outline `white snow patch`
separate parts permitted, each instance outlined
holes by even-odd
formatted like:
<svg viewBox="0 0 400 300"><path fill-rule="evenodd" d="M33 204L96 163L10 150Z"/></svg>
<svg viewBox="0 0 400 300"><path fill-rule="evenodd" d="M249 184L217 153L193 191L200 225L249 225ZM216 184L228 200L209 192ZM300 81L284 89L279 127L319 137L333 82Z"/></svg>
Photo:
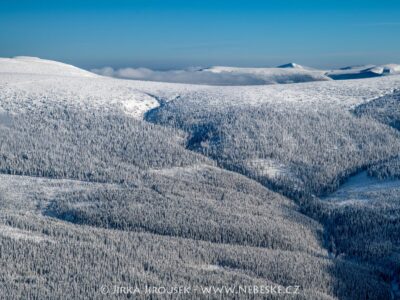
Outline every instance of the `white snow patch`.
<svg viewBox="0 0 400 300"><path fill-rule="evenodd" d="M189 176L194 174L205 169L209 168L211 166L204 164L194 164L196 165L192 165L183 167L177 167L158 169L152 169L149 171L166 176L177 176L175 175L184 176Z"/></svg>
<svg viewBox="0 0 400 300"><path fill-rule="evenodd" d="M7 113L4 109L0 108L0 129L1 127L1 126L8 127L12 124L12 119L11 115Z"/></svg>
<svg viewBox="0 0 400 300"><path fill-rule="evenodd" d="M206 271L219 271L223 270L223 267L217 265L209 264L207 265L200 265L199 268Z"/></svg>
<svg viewBox="0 0 400 300"><path fill-rule="evenodd" d="M292 175L289 169L285 165L270 159L254 159L246 161L246 167L250 170L254 172L259 176L265 176L269 178L274 179L280 177L291 177Z"/></svg>
<svg viewBox="0 0 400 300"><path fill-rule="evenodd" d="M45 241L51 241L51 239L41 234L37 233L31 231L23 230L9 226L4 225L0 225L0 235L11 238L17 240L29 240L38 243Z"/></svg>
<svg viewBox="0 0 400 300"><path fill-rule="evenodd" d="M388 64L384 65L368 65L348 67L342 69L329 71L325 74L334 79L344 79L359 78L377 76L382 76L400 74L400 65L394 64Z"/></svg>
<svg viewBox="0 0 400 300"><path fill-rule="evenodd" d="M396 189L400 189L400 180L396 179L392 179L382 180L368 176L366 170L358 174L351 177L336 191L328 196L323 198L325 200L339 202L344 205L358 203L356 202L370 200L367 194L369 192L376 192L381 190Z"/></svg>
<svg viewBox="0 0 400 300"><path fill-rule="evenodd" d="M188 264L189 267L199 270L211 272L222 271L227 271L229 270L221 266L213 264Z"/></svg>

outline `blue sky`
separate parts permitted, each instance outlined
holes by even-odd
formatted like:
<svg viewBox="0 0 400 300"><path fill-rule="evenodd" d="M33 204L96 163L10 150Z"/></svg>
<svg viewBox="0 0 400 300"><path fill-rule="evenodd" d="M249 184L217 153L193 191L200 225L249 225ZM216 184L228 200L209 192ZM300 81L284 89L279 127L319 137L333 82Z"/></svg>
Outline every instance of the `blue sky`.
<svg viewBox="0 0 400 300"><path fill-rule="evenodd" d="M272 66L289 62L295 62L316 67L334 67L352 64L400 62L400 1L381 0L377 1L324 1L294 1L286 0L274 1L176 0L112 0L46 1L0 0L0 57L26 55L58 60L86 68L106 66L119 67L146 67L158 69L179 68L190 66L226 65L247 66Z"/></svg>

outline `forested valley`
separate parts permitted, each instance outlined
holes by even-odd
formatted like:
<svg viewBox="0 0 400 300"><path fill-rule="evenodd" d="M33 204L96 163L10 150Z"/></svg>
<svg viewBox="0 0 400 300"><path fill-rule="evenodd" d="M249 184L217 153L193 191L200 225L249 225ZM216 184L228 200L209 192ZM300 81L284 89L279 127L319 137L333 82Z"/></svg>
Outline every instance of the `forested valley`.
<svg viewBox="0 0 400 300"><path fill-rule="evenodd" d="M299 293L282 295L206 295L196 292L190 294L152 295L150 299L259 299L397 299L400 267L400 186L396 183L400 176L400 97L397 79L370 79L363 85L353 81L353 90L341 83L319 82L304 84L304 91L322 94L323 98L310 102L273 101L267 97L280 87L243 87L232 89L232 98L218 98L224 93L230 94L230 87L202 87L179 85L161 85L95 77L72 79L60 76L33 75L29 82L24 75L3 75L0 79L0 299L130 299L132 294L109 295L102 293L101 286L206 286L263 285L300 286ZM339 194L353 176L362 173L379 182L388 182L386 188L348 188L348 194ZM112 101L113 95L121 90L141 97L133 107L144 111L133 115L118 101L126 99L120 94ZM324 94L347 94L347 102L323 102ZM110 90L110 94L94 94L90 97L81 93L102 88ZM286 89L296 95L299 84L288 84Z"/></svg>

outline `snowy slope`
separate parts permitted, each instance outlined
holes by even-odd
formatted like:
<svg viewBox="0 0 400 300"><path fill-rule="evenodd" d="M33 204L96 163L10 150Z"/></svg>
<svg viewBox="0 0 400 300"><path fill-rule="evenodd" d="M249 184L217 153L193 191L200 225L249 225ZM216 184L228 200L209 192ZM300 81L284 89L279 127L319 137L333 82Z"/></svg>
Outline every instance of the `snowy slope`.
<svg viewBox="0 0 400 300"><path fill-rule="evenodd" d="M222 74L243 75L252 76L256 79L260 80L266 84L274 84L293 83L315 81L324 81L331 80L330 78L324 75L324 71L318 70L313 70L309 68L306 68L294 63L290 63L276 68L243 68L233 67L215 66L210 68L202 69L202 72L208 72Z"/></svg>
<svg viewBox="0 0 400 300"><path fill-rule="evenodd" d="M140 82L115 79L100 76L67 64L35 58L25 57L16 58L0 58L0 111L17 112L39 106L44 107L50 103L60 105L71 105L86 109L97 109L106 110L110 108L118 108L136 118L141 118L145 112L159 105L158 100L152 95L158 90L168 90L171 97L175 97L174 88L165 83L152 83L150 88L142 89ZM179 87L180 85L174 85L181 91L191 87L187 86Z"/></svg>
<svg viewBox="0 0 400 300"><path fill-rule="evenodd" d="M0 177L0 238L4 242L5 271L19 266L22 274L42 274L40 270L49 269L43 291L48 296L47 286L54 287L70 278L66 286L75 286L75 277L49 268L49 261L82 274L82 282L109 282L111 273L123 265L128 267L117 274L127 274L145 284L165 283L166 278L174 278L182 284L207 284L218 282L247 282L252 285L266 274L280 284L287 284L287 279L306 288L304 299L336 297L387 299L388 285L376 273L377 267L353 260L347 261L345 256L331 261L322 249L326 227L300 213L301 209L295 202L272 192L255 181L212 165L206 155L216 150L214 158L236 171L243 170L250 179L260 179L297 189L297 182L318 188L341 176L344 171L399 152L400 138L393 129L368 119L358 118L347 111L351 108L397 90L400 86L400 75L357 80L337 81L330 80L302 83L249 86L213 86L128 80L99 76L65 64L32 58L0 59L0 142L3 173ZM266 78L289 77L300 72L315 73L292 64L274 70L221 68L200 72L248 72ZM4 277L7 290L29 290L26 279L16 281L12 273ZM145 114L160 105L160 122L156 124L135 120L122 114L139 119L152 114ZM143 263L149 261L157 276L149 277ZM22 263L27 253L35 253L31 264ZM355 284L347 279L362 273L364 277ZM360 246L379 242L366 236ZM341 285L341 294L332 294L332 289ZM372 215L353 214L358 220ZM20 175L43 176L48 179L30 178ZM99 261L103 272L93 269ZM318 207L311 206L309 212L318 212ZM334 219L327 219L326 224L336 224ZM286 264L277 269L277 261ZM203 148L188 147L196 143ZM205 270L209 272L211 277L204 277ZM187 128L194 131L180 134ZM92 288L85 285L80 291ZM49 252L55 259L48 259ZM183 127L169 127L177 124Z"/></svg>
<svg viewBox="0 0 400 300"><path fill-rule="evenodd" d="M372 65L356 66L348 67L337 70L333 70L326 73L327 76L331 78L336 80L349 79L356 79L376 77L400 74L400 65L394 64L388 64L384 65Z"/></svg>
<svg viewBox="0 0 400 300"><path fill-rule="evenodd" d="M278 66L277 68L289 68L304 69L308 67L305 67L296 63L292 63L294 62L290 63L289 63Z"/></svg>
<svg viewBox="0 0 400 300"><path fill-rule="evenodd" d="M25 74L51 75L66 76L96 77L96 75L90 72L77 68L77 67L59 62L32 57L28 57L20 56L21 57L7 58L0 58L0 73Z"/></svg>
<svg viewBox="0 0 400 300"><path fill-rule="evenodd" d="M289 104L294 110L297 106L313 106L317 104L338 106L347 109L392 92L400 87L400 76L396 75L359 80L335 81L320 81L297 84L245 86L212 86L128 80L119 79L96 75L86 71L66 64L33 58L0 58L0 93L1 97L0 110L12 112L29 109L32 105L45 107L48 103L57 103L61 105L72 105L88 109L102 109L119 108L126 113L137 118L142 118L146 112L158 106L160 101L179 100L211 105L216 107L246 105L256 106L268 103L284 107ZM201 72L248 72L264 78L278 74L284 76L301 72L320 75L319 71L302 70L304 68L278 68L270 69L215 67Z"/></svg>
<svg viewBox="0 0 400 300"><path fill-rule="evenodd" d="M181 94L180 101L191 101L200 105L209 105L217 107L232 106L259 106L265 104L272 104L285 110L289 104L291 109L298 107L309 107L314 110L315 105L321 105L338 107L348 110L359 104L364 103L384 95L389 94L400 87L400 76L388 76L384 77L359 80L311 82L298 84L251 86L210 87L206 88L188 91Z"/></svg>

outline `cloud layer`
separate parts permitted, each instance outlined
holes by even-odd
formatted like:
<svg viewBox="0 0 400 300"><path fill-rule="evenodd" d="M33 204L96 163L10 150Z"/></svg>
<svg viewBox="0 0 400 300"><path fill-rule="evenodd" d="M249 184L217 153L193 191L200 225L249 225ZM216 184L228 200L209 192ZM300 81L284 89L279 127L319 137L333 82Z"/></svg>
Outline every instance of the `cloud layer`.
<svg viewBox="0 0 400 300"><path fill-rule="evenodd" d="M202 71L198 68L191 68L183 70L156 71L145 68L128 68L114 69L110 67L105 67L103 68L90 70L93 72L100 75L120 78L140 80L166 82L199 84L216 85L256 85L267 84L268 82L251 74L220 73L215 73L206 71Z"/></svg>

